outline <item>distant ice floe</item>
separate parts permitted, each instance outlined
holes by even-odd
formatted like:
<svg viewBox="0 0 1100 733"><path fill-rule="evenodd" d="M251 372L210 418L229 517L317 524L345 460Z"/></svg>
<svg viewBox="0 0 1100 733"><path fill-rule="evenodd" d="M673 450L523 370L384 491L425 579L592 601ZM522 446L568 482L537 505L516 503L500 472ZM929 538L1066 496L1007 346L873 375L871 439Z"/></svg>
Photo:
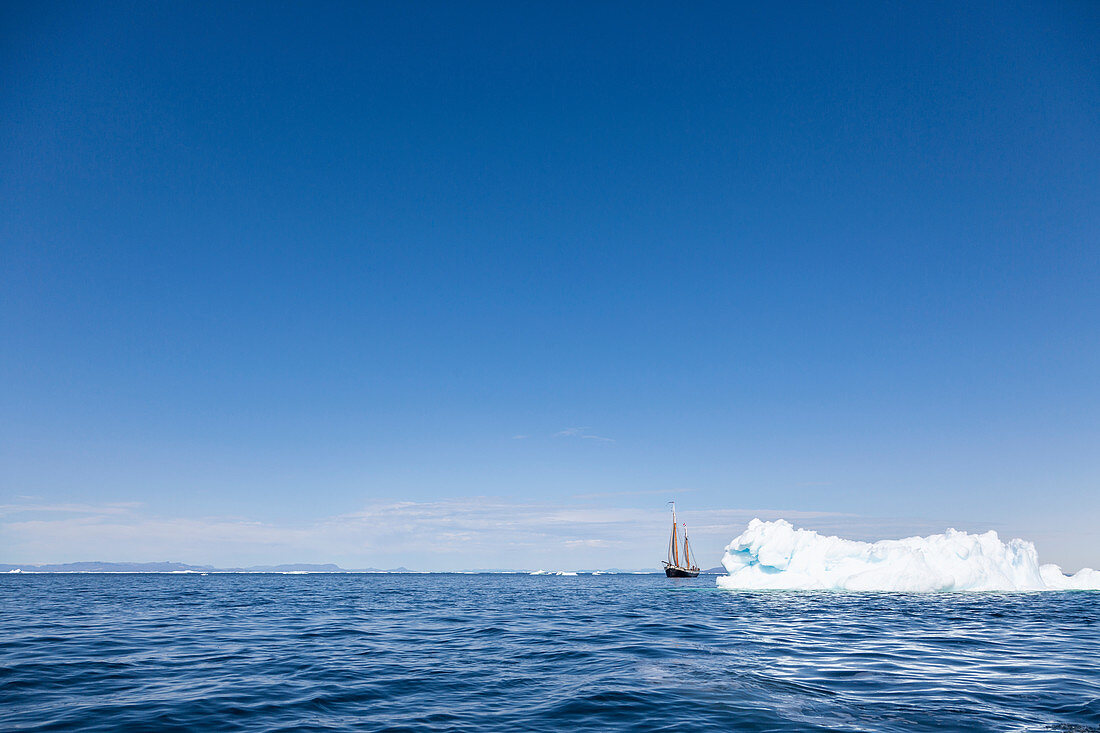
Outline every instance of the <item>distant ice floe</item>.
<svg viewBox="0 0 1100 733"><path fill-rule="evenodd" d="M753 518L745 532L733 540L726 549L722 562L729 575L717 577L718 587L732 589L774 589L927 592L936 591L999 591L1100 590L1100 572L1087 568L1067 577L1056 564L1040 565L1034 544L1020 539L1002 542L994 531L976 535L950 529L943 534L868 543L821 535L811 530L796 529L786 520L768 521Z"/></svg>

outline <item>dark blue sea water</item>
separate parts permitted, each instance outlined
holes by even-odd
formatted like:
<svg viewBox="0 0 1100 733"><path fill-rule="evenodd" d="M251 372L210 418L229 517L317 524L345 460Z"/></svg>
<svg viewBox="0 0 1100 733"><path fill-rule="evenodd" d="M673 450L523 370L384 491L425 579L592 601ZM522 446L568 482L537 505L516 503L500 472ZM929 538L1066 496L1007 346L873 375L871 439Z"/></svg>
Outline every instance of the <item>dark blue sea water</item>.
<svg viewBox="0 0 1100 733"><path fill-rule="evenodd" d="M13 575L0 578L0 730L466 730L1015 731L1100 731L1100 593L914 595L720 591L712 578L676 581L654 576L355 575Z"/></svg>

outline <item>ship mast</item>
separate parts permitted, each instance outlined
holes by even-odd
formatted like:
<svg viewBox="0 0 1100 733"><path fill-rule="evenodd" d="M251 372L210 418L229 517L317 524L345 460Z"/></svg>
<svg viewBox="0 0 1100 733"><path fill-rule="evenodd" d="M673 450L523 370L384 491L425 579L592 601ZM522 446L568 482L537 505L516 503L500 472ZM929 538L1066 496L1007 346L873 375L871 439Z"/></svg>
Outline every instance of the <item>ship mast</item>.
<svg viewBox="0 0 1100 733"><path fill-rule="evenodd" d="M664 562L666 577L675 578L685 577L694 578L698 576L700 571L691 553L689 541L685 524L682 529L678 527L675 502L669 500L666 504L671 505L672 517L672 526L668 550L668 560ZM681 532L682 534L682 549L681 546Z"/></svg>
<svg viewBox="0 0 1100 733"><path fill-rule="evenodd" d="M673 521L671 539L671 558L673 566L678 567L680 566L678 554L677 527L675 503L671 501L672 507Z"/></svg>

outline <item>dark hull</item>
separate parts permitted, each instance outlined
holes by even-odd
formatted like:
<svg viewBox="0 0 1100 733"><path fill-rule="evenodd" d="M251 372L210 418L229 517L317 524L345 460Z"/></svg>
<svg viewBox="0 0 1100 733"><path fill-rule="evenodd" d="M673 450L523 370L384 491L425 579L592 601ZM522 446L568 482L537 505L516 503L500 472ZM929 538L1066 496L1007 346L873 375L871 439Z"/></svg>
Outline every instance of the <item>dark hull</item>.
<svg viewBox="0 0 1100 733"><path fill-rule="evenodd" d="M665 569L666 577L673 578L673 577L680 578L693 578L698 577L699 571L694 571L668 566Z"/></svg>

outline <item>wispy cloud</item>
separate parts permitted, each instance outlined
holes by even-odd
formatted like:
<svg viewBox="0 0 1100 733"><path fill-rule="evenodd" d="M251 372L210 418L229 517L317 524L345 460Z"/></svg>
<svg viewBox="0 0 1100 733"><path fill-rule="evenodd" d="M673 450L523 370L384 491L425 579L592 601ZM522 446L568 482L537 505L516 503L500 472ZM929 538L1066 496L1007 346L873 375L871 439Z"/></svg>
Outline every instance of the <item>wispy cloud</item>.
<svg viewBox="0 0 1100 733"><path fill-rule="evenodd" d="M653 568L661 558L667 539L668 516L662 507L632 507L624 497L676 493L676 489L598 494L602 501L581 496L562 503L521 502L503 498L479 496L426 501L376 501L348 513L299 522L263 521L257 518L222 516L168 517L155 514L138 502L96 504L27 502L0 505L0 562L42 563L84 560L129 561L172 560L225 567L286 562L335 562L345 567L407 567L430 570L453 570L475 568ZM955 523L944 520L919 520L773 508L680 508L679 518L687 524L695 548L704 565L718 565L724 547L753 518L786 519L799 526L854 539L867 540L940 532ZM997 529L1006 535L1048 541L1042 534L973 522L958 527L972 531Z"/></svg>
<svg viewBox="0 0 1100 733"><path fill-rule="evenodd" d="M64 503L47 504L43 503L0 504L0 517L15 514L41 513L54 514L86 514L119 515L128 514L142 506L142 502L116 502L100 504ZM25 497L15 497L20 499Z"/></svg>
<svg viewBox="0 0 1100 733"><path fill-rule="evenodd" d="M371 503L354 512L298 523L276 522L237 517L161 517L137 504L4 504L0 532L5 540L0 562L64 562L78 560L170 560L224 566L294 562L336 562L346 567L409 567L440 570L493 567L636 568L654 567L665 544L665 511L617 505L527 503L492 497L467 497L432 501L388 501ZM679 517L688 523L695 547L715 565L723 548L752 517L802 519L815 518L818 530L843 519L844 515L773 510L682 510Z"/></svg>
<svg viewBox="0 0 1100 733"><path fill-rule="evenodd" d="M654 496L675 495L694 492L694 489L684 488L678 488L674 489L641 490L629 491L599 492L572 495L572 498L588 500L635 496Z"/></svg>
<svg viewBox="0 0 1100 733"><path fill-rule="evenodd" d="M587 440L602 442L615 442L614 439L602 436L594 435L588 432L591 429L587 427L570 427L553 434L554 438L577 438Z"/></svg>
<svg viewBox="0 0 1100 733"><path fill-rule="evenodd" d="M604 548L613 546L615 544L611 541L602 539L579 539L577 540L567 540L563 543L568 547Z"/></svg>

